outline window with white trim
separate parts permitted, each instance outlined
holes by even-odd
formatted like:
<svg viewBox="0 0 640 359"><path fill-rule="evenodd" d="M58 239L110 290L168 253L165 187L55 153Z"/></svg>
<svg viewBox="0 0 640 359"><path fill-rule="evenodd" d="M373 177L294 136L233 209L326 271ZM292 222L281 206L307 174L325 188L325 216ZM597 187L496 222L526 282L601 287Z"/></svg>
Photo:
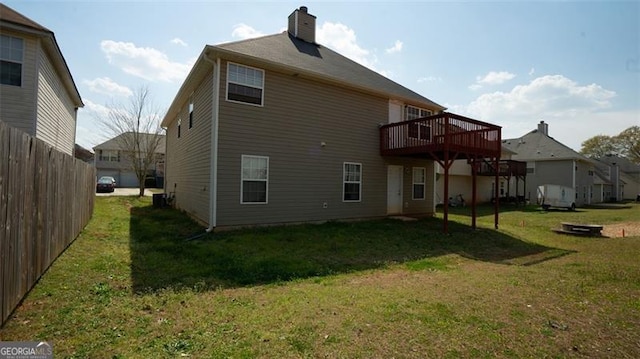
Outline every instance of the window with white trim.
<svg viewBox="0 0 640 359"><path fill-rule="evenodd" d="M120 156L119 151L115 150L100 150L99 155L99 161L116 162L120 162Z"/></svg>
<svg viewBox="0 0 640 359"><path fill-rule="evenodd" d="M415 138L421 140L431 140L431 128L425 123L411 123L408 128L408 136L411 138ZM414 106L406 105L405 108L405 121L408 121L420 118L427 117L432 115L432 111L420 108Z"/></svg>
<svg viewBox="0 0 640 359"><path fill-rule="evenodd" d="M241 174L241 204L266 204L268 200L268 179L269 157L249 155L242 155Z"/></svg>
<svg viewBox="0 0 640 359"><path fill-rule="evenodd" d="M430 116L433 114L431 110L424 109L409 105L405 106L405 121L408 121L416 119Z"/></svg>
<svg viewBox="0 0 640 359"><path fill-rule="evenodd" d="M192 96L190 96L189 101L188 113L189 119L189 128L190 130L193 126L193 119L194 105Z"/></svg>
<svg viewBox="0 0 640 359"><path fill-rule="evenodd" d="M264 70L259 69L233 63L228 63L227 70L227 100L232 101L262 106L263 104L264 74Z"/></svg>
<svg viewBox="0 0 640 359"><path fill-rule="evenodd" d="M24 43L23 39L5 35L0 35L0 84L15 86L22 86L22 68L24 48Z"/></svg>
<svg viewBox="0 0 640 359"><path fill-rule="evenodd" d="M426 174L426 168L422 167L413 167L413 181L412 188L413 186L413 191L412 200L425 200Z"/></svg>
<svg viewBox="0 0 640 359"><path fill-rule="evenodd" d="M344 162L343 167L343 202L361 202L362 178L362 165L359 163L348 162Z"/></svg>

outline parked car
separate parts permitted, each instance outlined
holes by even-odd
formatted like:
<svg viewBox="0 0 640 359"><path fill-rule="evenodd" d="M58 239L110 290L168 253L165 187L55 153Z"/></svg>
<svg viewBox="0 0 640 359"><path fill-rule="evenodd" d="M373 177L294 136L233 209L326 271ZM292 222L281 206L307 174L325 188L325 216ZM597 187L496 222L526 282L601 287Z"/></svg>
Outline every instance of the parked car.
<svg viewBox="0 0 640 359"><path fill-rule="evenodd" d="M104 179L106 180L110 180L113 184L115 188L116 185L116 181L114 177L110 176L104 176L100 177L99 181Z"/></svg>
<svg viewBox="0 0 640 359"><path fill-rule="evenodd" d="M96 188L96 192L114 192L115 188L115 179L114 181L112 177L102 177L98 180Z"/></svg>

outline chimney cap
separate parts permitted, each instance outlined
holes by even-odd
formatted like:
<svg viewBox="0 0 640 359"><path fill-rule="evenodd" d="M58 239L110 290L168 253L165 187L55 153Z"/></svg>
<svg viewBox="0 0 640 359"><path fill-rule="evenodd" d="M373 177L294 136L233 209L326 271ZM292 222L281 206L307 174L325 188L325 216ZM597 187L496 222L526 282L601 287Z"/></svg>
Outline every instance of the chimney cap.
<svg viewBox="0 0 640 359"><path fill-rule="evenodd" d="M308 7L306 6L300 6L299 10L305 13L309 12L308 11Z"/></svg>

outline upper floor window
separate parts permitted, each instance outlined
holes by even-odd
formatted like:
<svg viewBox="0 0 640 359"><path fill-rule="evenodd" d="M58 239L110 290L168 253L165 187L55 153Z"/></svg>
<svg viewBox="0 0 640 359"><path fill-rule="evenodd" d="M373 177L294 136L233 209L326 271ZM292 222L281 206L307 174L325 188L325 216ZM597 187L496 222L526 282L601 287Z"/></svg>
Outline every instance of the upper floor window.
<svg viewBox="0 0 640 359"><path fill-rule="evenodd" d="M408 135L412 138L416 138L420 140L431 140L431 128L425 123L413 123L409 124L408 131ZM405 120L408 121L429 116L432 116L432 111L423 109L416 107L407 105L405 109Z"/></svg>
<svg viewBox="0 0 640 359"><path fill-rule="evenodd" d="M22 86L22 68L24 45L23 39L5 35L0 35L0 84L16 86Z"/></svg>
<svg viewBox="0 0 640 359"><path fill-rule="evenodd" d="M263 106L264 75L264 70L249 67L233 63L229 63L227 69L227 100Z"/></svg>
<svg viewBox="0 0 640 359"><path fill-rule="evenodd" d="M193 116L194 108L193 97L191 96L189 100L189 108L188 106L189 115L188 113L189 119L189 128L190 130L193 126Z"/></svg>
<svg viewBox="0 0 640 359"><path fill-rule="evenodd" d="M100 150L99 159L99 161L120 162L120 158L119 151L115 150Z"/></svg>
<svg viewBox="0 0 640 359"><path fill-rule="evenodd" d="M432 111L408 105L405 108L405 121L408 121L420 118L427 117L432 115Z"/></svg>
<svg viewBox="0 0 640 359"><path fill-rule="evenodd" d="M177 125L177 137L180 138L181 136L181 118L178 118Z"/></svg>

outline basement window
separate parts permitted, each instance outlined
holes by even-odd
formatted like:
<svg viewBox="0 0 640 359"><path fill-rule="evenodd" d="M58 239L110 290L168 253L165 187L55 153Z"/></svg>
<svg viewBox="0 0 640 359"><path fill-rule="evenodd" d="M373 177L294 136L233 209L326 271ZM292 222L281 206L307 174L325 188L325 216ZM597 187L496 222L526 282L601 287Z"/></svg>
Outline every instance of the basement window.
<svg viewBox="0 0 640 359"><path fill-rule="evenodd" d="M264 74L264 70L233 63L228 63L227 70L227 101L237 102L261 106L263 105Z"/></svg>

